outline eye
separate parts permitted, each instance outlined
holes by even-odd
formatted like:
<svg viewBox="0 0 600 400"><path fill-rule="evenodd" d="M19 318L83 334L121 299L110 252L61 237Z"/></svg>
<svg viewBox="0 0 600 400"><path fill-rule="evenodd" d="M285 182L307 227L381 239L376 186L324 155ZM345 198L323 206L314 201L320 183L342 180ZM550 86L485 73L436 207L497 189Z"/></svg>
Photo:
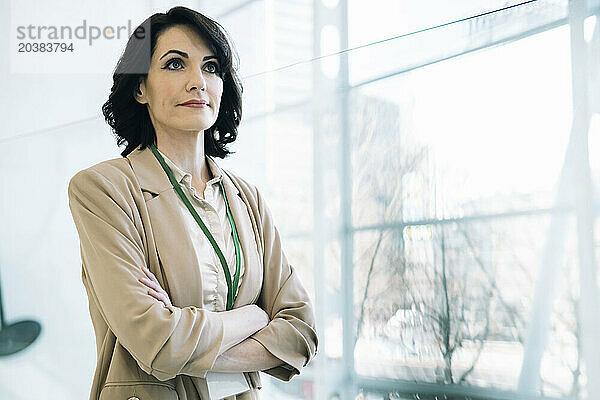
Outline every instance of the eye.
<svg viewBox="0 0 600 400"><path fill-rule="evenodd" d="M205 64L205 67L209 73L218 73L219 71L219 67L217 63L212 61Z"/></svg>
<svg viewBox="0 0 600 400"><path fill-rule="evenodd" d="M171 68L171 66L176 65L174 66L179 65L183 66L182 60L179 58L172 58L166 63L164 68L162 69L178 70L182 68Z"/></svg>

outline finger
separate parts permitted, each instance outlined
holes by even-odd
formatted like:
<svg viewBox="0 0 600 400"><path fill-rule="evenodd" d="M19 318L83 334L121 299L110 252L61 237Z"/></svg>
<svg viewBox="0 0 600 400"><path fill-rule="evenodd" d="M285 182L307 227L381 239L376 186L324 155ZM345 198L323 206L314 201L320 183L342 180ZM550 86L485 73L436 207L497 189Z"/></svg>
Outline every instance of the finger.
<svg viewBox="0 0 600 400"><path fill-rule="evenodd" d="M142 269L145 275L151 280L153 280L153 275L151 271L145 267L142 267Z"/></svg>
<svg viewBox="0 0 600 400"><path fill-rule="evenodd" d="M146 274L150 279L158 284L160 284L159 283L156 277L150 270L145 267L143 267L143 269Z"/></svg>
<svg viewBox="0 0 600 400"><path fill-rule="evenodd" d="M161 300L159 296L159 293L154 290L151 288L150 287L147 291L148 294L158 300Z"/></svg>
<svg viewBox="0 0 600 400"><path fill-rule="evenodd" d="M146 279L148 283L147 282L147 286L151 287L152 289L164 298L165 298L168 300L169 300L169 296L167 292L158 284L154 282L149 281Z"/></svg>
<svg viewBox="0 0 600 400"><path fill-rule="evenodd" d="M169 298L166 294L162 294L161 292L161 301L166 305L172 306Z"/></svg>
<svg viewBox="0 0 600 400"><path fill-rule="evenodd" d="M163 289L158 284L145 277L142 277L138 280L147 286L150 287L154 289L158 292L159 292Z"/></svg>
<svg viewBox="0 0 600 400"><path fill-rule="evenodd" d="M159 296L161 296L157 299L162 300L166 301L164 302L170 304L170 300L168 295L160 286L155 284L154 282L150 282L147 278L140 278L140 281L150 288L150 289Z"/></svg>
<svg viewBox="0 0 600 400"><path fill-rule="evenodd" d="M170 303L166 297L166 296L161 293L157 292L153 289L150 288L149 290L149 294L150 294L158 300L162 302L163 304L168 305L166 304L170 305Z"/></svg>

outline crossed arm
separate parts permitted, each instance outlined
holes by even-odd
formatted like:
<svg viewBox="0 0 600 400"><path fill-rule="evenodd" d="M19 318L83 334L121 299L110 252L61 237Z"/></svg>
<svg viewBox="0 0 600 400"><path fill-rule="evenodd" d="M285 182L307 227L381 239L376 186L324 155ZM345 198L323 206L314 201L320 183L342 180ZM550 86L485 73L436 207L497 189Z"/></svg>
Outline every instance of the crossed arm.
<svg viewBox="0 0 600 400"><path fill-rule="evenodd" d="M276 357L265 348L261 343L249 336L269 324L269 316L256 305L248 305L237 309L221 312L224 324L224 337L220 352L213 366L212 371L219 372L239 372L262 371L284 365L285 362ZM140 282L149 287L148 294L167 305L172 305L167 293L160 285L154 275L148 269L143 268L146 277L140 278Z"/></svg>
<svg viewBox="0 0 600 400"><path fill-rule="evenodd" d="M273 355L259 342L250 337L221 354L216 360L212 370L218 372L239 372L262 371L286 364L284 362Z"/></svg>
<svg viewBox="0 0 600 400"><path fill-rule="evenodd" d="M155 300L161 297L160 290L155 293L137 279L143 275L139 267L147 263L144 247L143 231L144 219L138 210L143 201L133 177L107 163L80 171L70 180L68 188L69 204L80 240L84 283L92 300L99 306L99 312L111 331L144 372L164 382L180 374L203 377L214 368L229 370L258 370L284 381L288 381L305 367L316 354L318 343L312 303L297 274L284 255L280 239L269 210L256 189L245 184L258 200L247 203L258 224L263 266L263 283L258 305L248 305L227 311L213 312L192 306L180 308L172 305L165 295L166 302ZM115 291L120 291L124 296L114 296Z"/></svg>

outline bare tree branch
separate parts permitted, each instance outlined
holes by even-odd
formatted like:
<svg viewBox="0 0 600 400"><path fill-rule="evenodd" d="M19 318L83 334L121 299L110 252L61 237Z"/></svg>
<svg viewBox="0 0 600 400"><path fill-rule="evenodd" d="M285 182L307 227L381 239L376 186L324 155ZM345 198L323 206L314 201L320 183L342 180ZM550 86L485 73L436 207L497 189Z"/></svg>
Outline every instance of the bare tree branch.
<svg viewBox="0 0 600 400"><path fill-rule="evenodd" d="M369 270L367 275L367 279L363 296L361 303L359 320L358 318L356 331L354 337L354 343L356 344L361 331L364 319L365 308L365 304L368 296L368 292L376 259L384 233L382 229L379 233L379 235L374 253L371 259Z"/></svg>

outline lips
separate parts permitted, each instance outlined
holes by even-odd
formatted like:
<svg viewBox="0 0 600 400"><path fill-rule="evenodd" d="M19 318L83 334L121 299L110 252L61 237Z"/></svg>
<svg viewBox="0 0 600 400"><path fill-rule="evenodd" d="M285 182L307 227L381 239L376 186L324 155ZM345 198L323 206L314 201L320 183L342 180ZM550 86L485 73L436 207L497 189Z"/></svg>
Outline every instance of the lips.
<svg viewBox="0 0 600 400"><path fill-rule="evenodd" d="M180 104L181 105L202 105L200 104L208 105L208 103L204 100L189 100L185 102Z"/></svg>

